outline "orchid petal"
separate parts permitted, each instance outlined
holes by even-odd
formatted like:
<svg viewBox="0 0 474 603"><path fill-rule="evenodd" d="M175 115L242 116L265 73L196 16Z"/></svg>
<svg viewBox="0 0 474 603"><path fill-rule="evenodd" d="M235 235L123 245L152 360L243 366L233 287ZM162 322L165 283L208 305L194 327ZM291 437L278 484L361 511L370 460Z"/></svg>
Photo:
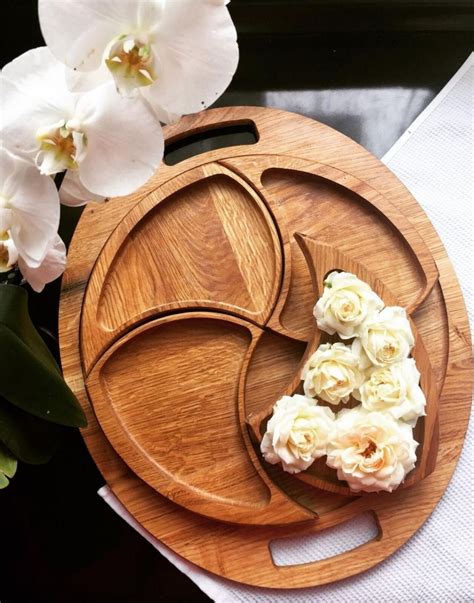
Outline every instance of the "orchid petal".
<svg viewBox="0 0 474 603"><path fill-rule="evenodd" d="M81 71L89 71L97 69L101 63L107 46L111 40L120 35L136 28L137 7L141 0L39 0L38 4L40 24L44 39L55 56L69 67Z"/></svg>
<svg viewBox="0 0 474 603"><path fill-rule="evenodd" d="M10 235L19 253L30 266L37 267L43 258L48 242L56 232L59 224L59 216L60 210L58 194L54 183L49 177L40 175L35 167L22 159L15 157L4 149L0 149L0 195L11 211Z"/></svg>
<svg viewBox="0 0 474 603"><path fill-rule="evenodd" d="M19 269L25 279L36 292L41 292L46 284L53 281L63 273L66 266L66 247L57 233L48 243L45 255L40 265L35 268L30 267L20 255L18 261Z"/></svg>
<svg viewBox="0 0 474 603"><path fill-rule="evenodd" d="M137 26L137 30L145 31L149 29L161 19L167 4L167 0L154 0L146 2L138 2L136 22Z"/></svg>
<svg viewBox="0 0 474 603"><path fill-rule="evenodd" d="M104 60L95 71L82 72L65 67L65 76L68 89L72 92L87 92L105 83L109 83L111 80L111 74Z"/></svg>
<svg viewBox="0 0 474 603"><path fill-rule="evenodd" d="M64 74L64 68L45 46L26 52L5 66L0 77L0 108L2 124L2 144L14 153L33 160L38 148L38 142L35 137L36 131L40 128L48 127L62 119L67 119L72 116L74 105L74 98L67 89Z"/></svg>
<svg viewBox="0 0 474 603"><path fill-rule="evenodd" d="M153 48L155 56L157 79L152 86L142 88L141 93L154 105L158 105L167 111L183 114L198 112L216 101L228 86L236 70L239 55L235 28L225 3L206 0L174 0L166 3L163 15L154 32Z"/></svg>
<svg viewBox="0 0 474 603"><path fill-rule="evenodd" d="M11 226L13 218L13 213L11 209L4 207L0 207L0 234L5 232L9 230Z"/></svg>
<svg viewBox="0 0 474 603"><path fill-rule="evenodd" d="M56 158L53 153L45 153L41 152L36 155L36 163L40 172L40 174L48 176L54 175L67 169L68 165L61 159Z"/></svg>
<svg viewBox="0 0 474 603"><path fill-rule="evenodd" d="M71 206L80 206L92 201L100 202L104 200L104 196L97 195L86 189L81 182L77 171L68 171L63 180L59 193L60 202L64 205Z"/></svg>
<svg viewBox="0 0 474 603"><path fill-rule="evenodd" d="M161 126L150 108L141 98L129 99L118 97L112 83L82 95L77 107L77 112L87 137L87 153L81 164L79 176L83 186L94 193L105 197L127 195L143 185L154 173L159 166L163 155L164 145Z"/></svg>
<svg viewBox="0 0 474 603"><path fill-rule="evenodd" d="M179 114L167 111L161 107L156 104L157 103L153 104L146 100L145 96L144 99L149 105L158 120L162 123L168 125L176 124L183 115Z"/></svg>

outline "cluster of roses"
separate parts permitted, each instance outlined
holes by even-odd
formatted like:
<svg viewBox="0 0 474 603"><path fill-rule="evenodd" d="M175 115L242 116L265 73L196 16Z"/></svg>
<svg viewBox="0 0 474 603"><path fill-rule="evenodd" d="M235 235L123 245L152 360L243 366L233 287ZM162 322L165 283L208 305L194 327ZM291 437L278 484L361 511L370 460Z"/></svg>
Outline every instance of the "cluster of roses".
<svg viewBox="0 0 474 603"><path fill-rule="evenodd" d="M305 395L284 396L276 403L260 448L266 461L273 464L281 462L284 470L294 474L305 470L318 458L327 455L327 464L337 470L338 479L346 481L353 491L375 492L384 490L390 492L400 484L415 465L417 443L414 439L412 430L418 418L424 414L426 399L419 385L420 375L413 358L409 357L415 341L405 310L399 306L385 307L383 302L368 285L351 273L331 272L326 279L323 295L316 304L314 312L318 327L330 335L337 334L341 340L353 340L351 346L340 342L322 344L308 360L302 374ZM361 404L353 409L344 409L336 414L327 406L319 403L316 398L331 405L347 404L351 396Z"/></svg>

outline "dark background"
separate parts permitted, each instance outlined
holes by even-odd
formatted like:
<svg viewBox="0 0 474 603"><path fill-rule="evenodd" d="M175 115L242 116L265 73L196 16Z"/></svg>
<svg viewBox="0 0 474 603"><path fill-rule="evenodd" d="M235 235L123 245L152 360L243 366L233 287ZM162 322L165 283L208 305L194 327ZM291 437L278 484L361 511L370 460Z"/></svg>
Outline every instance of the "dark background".
<svg viewBox="0 0 474 603"><path fill-rule="evenodd" d="M217 105L268 105L303 113L341 130L380 156L386 152L461 65L472 50L472 2L390 0L323 2L312 0L233 0L229 7L238 30L241 58L236 77ZM95 492L105 483L86 450L79 433L72 430L49 465L37 467L21 465L9 488L0 492L0 603L30 602L34 603L197 601L209 601L205 595L109 509ZM38 22L36 0L6 0L2 4L1 66L29 49L43 44ZM40 295L30 295L30 313L51 349L56 350L58 283L54 283ZM68 241L80 213L79 209L62 212L61 235Z"/></svg>

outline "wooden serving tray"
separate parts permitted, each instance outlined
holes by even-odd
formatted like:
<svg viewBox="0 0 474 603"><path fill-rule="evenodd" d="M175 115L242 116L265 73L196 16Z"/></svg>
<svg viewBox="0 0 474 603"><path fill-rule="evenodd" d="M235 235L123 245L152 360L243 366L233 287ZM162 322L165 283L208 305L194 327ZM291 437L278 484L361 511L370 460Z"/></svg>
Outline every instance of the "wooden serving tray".
<svg viewBox="0 0 474 603"><path fill-rule="evenodd" d="M85 209L71 246L60 311L61 350L65 376L82 403L90 422L83 437L114 493L143 526L177 552L210 571L249 584L287 588L320 584L354 574L379 562L405 542L429 515L449 480L464 437L470 403L470 349L468 325L461 294L442 245L420 207L388 169L361 147L330 128L301 116L268 109L243 107L208 111L166 129L167 144L208 129L252 123L258 132L258 143L204 153L170 167L163 164L156 176L134 195ZM394 494L356 495L321 461L307 471L293 477L263 462L257 446L273 404L284 393L299 392L301 365L320 343L321 337L311 311L326 274L335 268L352 271L371 284L387 305L407 306L416 338L415 355L427 401L427 416L419 421L414 434L420 443L416 468ZM375 513L380 529L378 538L334 558L298 566L276 567L268 545L275 539L319 532L367 511Z"/></svg>

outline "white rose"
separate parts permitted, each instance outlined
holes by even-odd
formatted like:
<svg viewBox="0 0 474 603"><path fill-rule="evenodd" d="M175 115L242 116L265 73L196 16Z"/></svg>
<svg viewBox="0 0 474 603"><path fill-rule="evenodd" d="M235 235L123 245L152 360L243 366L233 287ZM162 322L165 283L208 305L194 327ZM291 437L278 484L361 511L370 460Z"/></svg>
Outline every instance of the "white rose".
<svg viewBox="0 0 474 603"><path fill-rule="evenodd" d="M353 273L333 271L329 274L324 283L324 290L323 294L314 307L314 314L319 328L332 335L337 332L342 339L347 339L358 336L359 327L372 313L381 310L384 306L383 302L367 284L359 279Z"/></svg>
<svg viewBox="0 0 474 603"><path fill-rule="evenodd" d="M338 479L346 480L351 490L370 492L386 491L390 492L399 486L406 476L415 466L417 442L413 438L412 430L409 425L393 418L390 414L381 412L369 412L359 406L353 409L346 409L340 412L330 435L327 450L327 464L337 470Z"/></svg>
<svg viewBox="0 0 474 603"><path fill-rule="evenodd" d="M395 306L387 307L371 316L361 325L359 332L359 338L354 340L352 346L355 354L360 356L363 350L372 364L379 366L383 366L399 362L408 357L414 344L414 337L404 308Z"/></svg>
<svg viewBox="0 0 474 603"><path fill-rule="evenodd" d="M353 396L361 402L363 407L369 411L387 411L396 419L400 419L407 422L413 427L419 417L425 414L426 399L419 385L420 375L413 358L406 358L402 362L384 367L373 367L366 373L366 380L358 391L353 391Z"/></svg>
<svg viewBox="0 0 474 603"><path fill-rule="evenodd" d="M272 464L281 462L284 470L290 473L297 473L306 469L318 458L326 454L326 447L328 435L332 427L334 419L334 414L329 408L317 405L313 400L297 394L293 396L283 396L274 406L272 418L268 421L267 430L261 442L261 451L266 461Z"/></svg>
<svg viewBox="0 0 474 603"><path fill-rule="evenodd" d="M332 404L337 404L341 402L347 402L352 391L359 388L364 380L364 374L360 367L360 358L352 351L350 347L339 342L332 344L322 344L308 360L303 370L302 376L305 394L310 397L318 397Z"/></svg>

